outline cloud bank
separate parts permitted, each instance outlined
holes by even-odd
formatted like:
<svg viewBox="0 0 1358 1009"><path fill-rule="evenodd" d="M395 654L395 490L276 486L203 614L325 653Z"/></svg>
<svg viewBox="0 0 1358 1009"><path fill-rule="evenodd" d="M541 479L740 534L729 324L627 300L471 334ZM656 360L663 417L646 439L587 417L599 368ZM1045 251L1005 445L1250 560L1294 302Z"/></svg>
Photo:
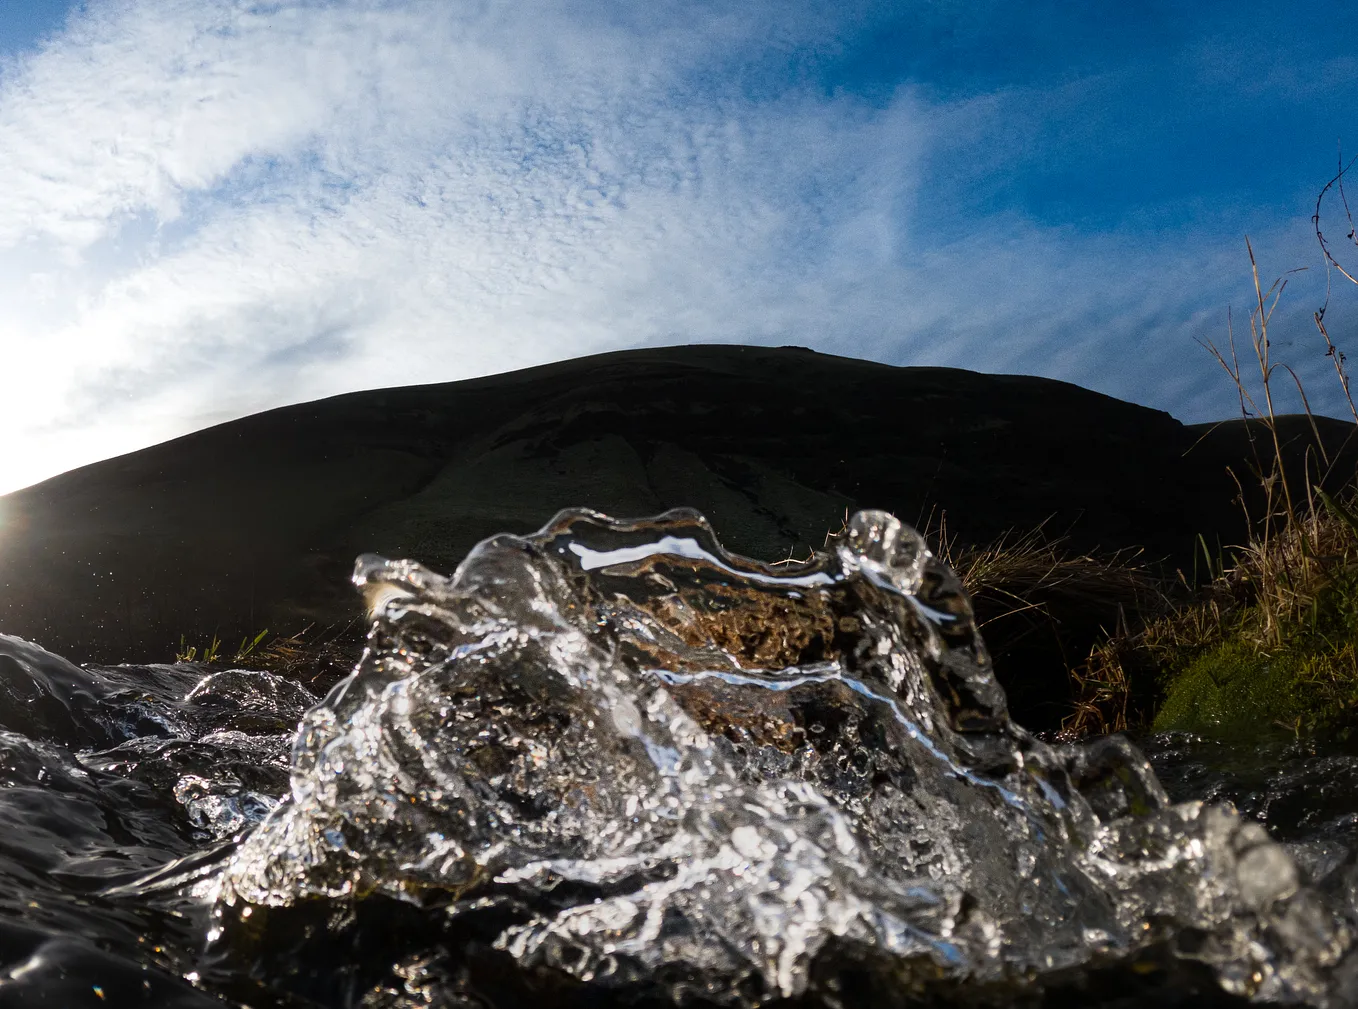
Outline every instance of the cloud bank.
<svg viewBox="0 0 1358 1009"><path fill-rule="evenodd" d="M827 13L785 5L644 5L453 2L248 3L228 0L92 3L38 49L9 59L0 75L0 492L225 419L355 389L459 379L619 348L693 342L788 343L879 361L1051 375L1202 421L1230 414L1234 400L1193 337L1224 338L1225 305L1249 306L1248 267L1240 232L1184 224L1092 227L1047 220L986 196L1050 126L1040 109L1076 100L1067 81L946 95L906 76L871 95L827 84L825 75L884 14L868 4ZM1273 272L1318 259L1305 219L1265 215L1254 237ZM1278 333L1304 343L1320 277L1279 313Z"/></svg>

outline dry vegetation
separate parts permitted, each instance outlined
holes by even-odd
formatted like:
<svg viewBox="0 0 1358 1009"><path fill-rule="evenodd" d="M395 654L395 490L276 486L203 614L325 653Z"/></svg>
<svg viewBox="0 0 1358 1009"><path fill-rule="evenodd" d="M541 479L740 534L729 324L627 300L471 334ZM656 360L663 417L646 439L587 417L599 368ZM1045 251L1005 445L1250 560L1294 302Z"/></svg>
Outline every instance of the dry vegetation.
<svg viewBox="0 0 1358 1009"><path fill-rule="evenodd" d="M1199 731L1254 732L1270 724L1297 733L1351 728L1358 720L1358 508L1352 474L1338 474L1315 425L1303 385L1291 367L1273 358L1269 324L1286 286L1286 277L1264 290L1253 251L1247 242L1256 299L1249 318L1249 361L1258 368L1258 401L1251 391L1252 378L1243 373L1234 331L1228 324L1228 347L1203 344L1238 389L1242 418L1255 421L1264 436L1253 440L1254 460L1248 475L1264 491L1262 513L1247 516L1253 533L1248 542L1231 548L1229 559L1202 549L1211 578L1198 590L1181 573L1179 585L1164 588L1162 598L1177 603L1109 636L1072 675L1077 698L1064 730L1074 736L1137 728L1191 728ZM1294 384L1315 436L1300 480L1284 471L1274 384L1281 375ZM1321 228L1321 207L1328 194L1338 197L1347 227L1347 241L1358 244L1343 181L1350 161L1318 195L1313 223L1330 272L1358 284L1336 257ZM1335 346L1325 325L1326 302L1313 317L1354 421L1358 423L1344 354ZM1163 703L1155 714L1129 705L1150 680ZM1328 477L1339 476L1348 489L1336 499L1319 488Z"/></svg>
<svg viewBox="0 0 1358 1009"><path fill-rule="evenodd" d="M315 692L324 693L336 681L351 671L362 649L362 629L355 620L343 625L334 625L318 630L312 624L291 635L277 635L267 640L269 633L267 629L261 631L252 639L246 637L232 654L222 652L222 642L215 634L203 648L187 644L182 636L175 661L220 664L224 667L264 670L298 681Z"/></svg>

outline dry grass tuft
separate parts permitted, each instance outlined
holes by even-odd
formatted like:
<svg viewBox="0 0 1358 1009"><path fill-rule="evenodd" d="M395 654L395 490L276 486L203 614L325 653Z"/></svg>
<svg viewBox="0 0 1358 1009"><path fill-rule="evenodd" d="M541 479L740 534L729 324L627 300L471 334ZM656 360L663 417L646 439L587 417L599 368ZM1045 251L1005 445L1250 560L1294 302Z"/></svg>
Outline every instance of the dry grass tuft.
<svg viewBox="0 0 1358 1009"><path fill-rule="evenodd" d="M176 661L196 662L267 671L302 683L311 689L323 692L351 671L361 652L362 629L355 620L343 625L332 625L317 631L312 624L293 634L275 636L265 644L267 629L259 632L253 639L245 638L235 652L229 655L221 651L221 641L216 635L201 649L195 646L186 646L182 635Z"/></svg>
<svg viewBox="0 0 1358 1009"><path fill-rule="evenodd" d="M1288 713L1284 726L1295 731L1350 718L1358 701L1358 654L1353 643L1358 617L1358 494L1352 473L1335 473L1296 371L1273 358L1268 326L1288 281L1285 276L1263 289L1254 250L1246 239L1256 300L1249 317L1250 350L1258 371L1257 400L1243 371L1230 318L1225 350L1206 340L1203 345L1236 385L1243 419L1261 426L1265 437L1252 441L1255 459L1248 475L1263 490L1264 506L1258 514L1245 513L1253 532L1248 542L1232 548L1230 561L1208 558L1212 579L1195 592L1181 573L1176 605L1133 632L1123 631L1095 648L1083 666L1071 674L1076 688L1075 707L1062 728L1070 737L1146 726L1148 712L1130 713L1127 705L1137 683L1149 679L1171 688L1194 678L1206 695L1199 706L1220 716L1228 699L1246 716L1258 719L1268 698L1255 695L1264 684L1285 694L1272 699ZM1284 470L1273 383L1281 371L1294 384L1314 434L1300 482ZM1339 172L1318 195L1313 224L1329 270L1358 285L1354 274L1339 263L1321 229L1321 204L1331 190L1340 198L1349 240L1358 246L1358 236L1344 189L1344 175L1355 162L1341 163ZM1324 323L1329 299L1313 316L1354 421L1358 424L1344 353L1335 346ZM1336 499L1320 487L1336 476L1348 489Z"/></svg>
<svg viewBox="0 0 1358 1009"><path fill-rule="evenodd" d="M1157 605L1161 595L1157 582L1144 568L1139 551L1122 551L1104 555L1070 552L1065 537L1048 537L1044 524L1026 532L1010 531L991 544L960 546L947 531L945 514L940 520L936 541L939 545L938 556L956 572L977 605L979 621L983 628L997 621L1031 613L1051 618L1055 606L1078 602L1102 612L1142 613L1147 607Z"/></svg>

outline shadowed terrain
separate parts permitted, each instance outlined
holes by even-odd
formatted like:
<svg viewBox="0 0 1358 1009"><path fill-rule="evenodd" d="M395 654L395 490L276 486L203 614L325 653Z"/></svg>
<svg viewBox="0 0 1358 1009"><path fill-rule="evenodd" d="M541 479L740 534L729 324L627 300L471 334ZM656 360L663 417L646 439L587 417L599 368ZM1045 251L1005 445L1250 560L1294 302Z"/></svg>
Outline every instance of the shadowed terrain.
<svg viewBox="0 0 1358 1009"><path fill-rule="evenodd" d="M648 516L679 505L700 509L729 549L765 560L805 555L856 508L882 508L921 526L945 513L949 532L964 542L983 542L1040 524L1079 551L1143 547L1147 558L1191 571L1197 537L1230 544L1246 534L1228 464L1243 474L1251 452L1243 423L1187 428L1168 415L1053 380L932 368L899 368L790 348L692 346L613 353L470 381L356 393L261 413L62 475L0 499L0 632L23 636L80 662L169 659L183 634L199 641L216 633L230 646L265 627L283 633L360 617L360 600L347 582L356 553L414 558L438 570L450 571L473 544L494 533L534 531L563 506L587 506L618 516ZM1000 624L986 631L1019 718L1050 722L1041 710L1065 672L1051 657L1080 644L1109 614L1071 614L1065 642L1009 643ZM1322 435L1336 452L1353 426L1321 420ZM1303 417L1283 419L1296 456L1308 431ZM1024 682L1033 676L1047 681L1025 699ZM1353 473L1351 450L1334 474Z"/></svg>

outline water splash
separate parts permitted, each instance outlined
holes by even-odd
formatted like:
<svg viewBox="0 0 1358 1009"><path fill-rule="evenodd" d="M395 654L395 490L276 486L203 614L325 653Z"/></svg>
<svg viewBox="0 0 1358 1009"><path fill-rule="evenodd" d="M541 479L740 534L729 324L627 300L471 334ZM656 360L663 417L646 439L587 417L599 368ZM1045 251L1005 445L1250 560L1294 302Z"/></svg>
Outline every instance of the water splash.
<svg viewBox="0 0 1358 1009"><path fill-rule="evenodd" d="M293 745L289 794L195 891L215 907L204 977L223 983L248 970L318 999L396 1008L487 997L486 962L549 1002L565 992L750 1006L790 996L850 1005L849 991L998 1004L1084 983L1101 971L1141 984L1205 982L1219 994L1314 1005L1350 1006L1356 978L1351 902L1306 886L1290 856L1259 827L1223 807L1170 803L1142 754L1118 737L1083 746L1050 747L1011 722L963 589L913 530L881 511L856 514L831 555L782 569L727 554L701 515L685 510L631 523L579 510L563 512L535 536L487 539L446 579L412 562L360 557L355 575L376 620L357 671L304 716Z"/></svg>

